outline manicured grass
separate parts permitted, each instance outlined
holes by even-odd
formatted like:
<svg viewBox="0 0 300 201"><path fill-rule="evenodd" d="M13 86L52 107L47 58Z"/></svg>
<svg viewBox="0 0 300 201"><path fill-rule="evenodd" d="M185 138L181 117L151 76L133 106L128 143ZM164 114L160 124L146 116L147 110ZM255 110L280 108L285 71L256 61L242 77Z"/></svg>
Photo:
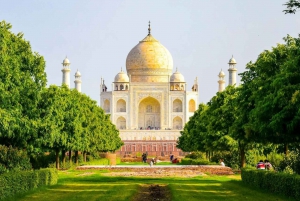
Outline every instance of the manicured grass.
<svg viewBox="0 0 300 201"><path fill-rule="evenodd" d="M110 177L102 176L101 174L108 171L91 170L81 171L70 171L60 172L58 185L48 187L28 192L28 193L20 195L11 199L17 201L74 201L81 200L97 201L101 200L110 201L124 201L131 200L138 191L140 185L147 184L167 184L172 193L172 200L177 201L189 200L190 201L203 200L210 201L214 200L231 201L249 200L262 201L269 201L273 200L280 201L294 200L268 193L258 189L250 188L242 183L240 179L240 175L224 176L205 176L194 178L150 178L128 177Z"/></svg>

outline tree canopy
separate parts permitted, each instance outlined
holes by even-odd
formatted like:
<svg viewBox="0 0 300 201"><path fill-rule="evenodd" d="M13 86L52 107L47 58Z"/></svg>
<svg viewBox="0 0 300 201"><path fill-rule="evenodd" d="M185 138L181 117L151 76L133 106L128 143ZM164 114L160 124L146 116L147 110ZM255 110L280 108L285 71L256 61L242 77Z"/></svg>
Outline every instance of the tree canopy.
<svg viewBox="0 0 300 201"><path fill-rule="evenodd" d="M29 42L24 39L22 32L16 35L11 32L12 25L3 21L0 24L0 120L0 144L24 147L28 145L36 136L36 129L38 126L38 116L37 105L40 99L40 91L46 86L45 59L37 53L32 51Z"/></svg>
<svg viewBox="0 0 300 201"><path fill-rule="evenodd" d="M290 0L284 4L287 8L287 9L282 11L286 14L295 14L298 8L299 10L300 6L300 1L298 0Z"/></svg>
<svg viewBox="0 0 300 201"><path fill-rule="evenodd" d="M70 150L86 152L97 151L114 151L120 148L123 144L119 136L119 132L110 120L110 117L92 100L87 96L74 89L70 90L66 85L60 87L53 85L46 88L46 83L45 62L42 56L32 50L29 42L24 39L22 33L16 34L12 33L10 24L3 21L0 24L0 144L30 150L34 148L40 148L46 150L55 150L58 164L58 155L59 151L63 151Z"/></svg>
<svg viewBox="0 0 300 201"><path fill-rule="evenodd" d="M241 158L241 166L244 166L245 151L255 143L272 143L285 145L285 153L287 153L287 145L296 142L300 142L300 67L300 37L294 38L288 35L284 40L285 44L279 44L270 50L265 50L260 54L255 62L249 62L246 67L246 71L240 74L242 83L239 87L228 86L223 92L219 92L205 105L201 104L198 109L190 119L185 126L178 141L178 147L186 151L210 151L239 149Z"/></svg>

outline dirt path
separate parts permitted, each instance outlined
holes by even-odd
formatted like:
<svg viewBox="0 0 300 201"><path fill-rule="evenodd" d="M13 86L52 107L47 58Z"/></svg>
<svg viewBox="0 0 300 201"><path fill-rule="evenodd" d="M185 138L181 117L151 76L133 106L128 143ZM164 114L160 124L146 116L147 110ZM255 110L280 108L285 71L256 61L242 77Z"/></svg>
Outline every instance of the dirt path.
<svg viewBox="0 0 300 201"><path fill-rule="evenodd" d="M139 191L133 199L133 201L171 201L171 195L167 185L157 185L151 184L153 185L141 185Z"/></svg>

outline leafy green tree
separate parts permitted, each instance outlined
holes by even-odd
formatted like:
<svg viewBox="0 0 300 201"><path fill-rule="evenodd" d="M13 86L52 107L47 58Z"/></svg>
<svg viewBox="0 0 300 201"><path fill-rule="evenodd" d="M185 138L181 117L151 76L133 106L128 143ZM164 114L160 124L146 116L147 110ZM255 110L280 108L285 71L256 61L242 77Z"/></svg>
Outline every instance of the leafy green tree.
<svg viewBox="0 0 300 201"><path fill-rule="evenodd" d="M208 138L209 140L206 146L208 146L214 150L230 150L234 147L236 147L237 143L235 139L230 135L230 128L235 120L236 118L236 108L234 100L237 96L237 89L233 86L228 86L224 92L218 92L216 96L211 99L208 104L209 107L207 111L208 119L209 122L208 127L208 134L209 132Z"/></svg>
<svg viewBox="0 0 300 201"><path fill-rule="evenodd" d="M120 148L123 144L119 136L119 132L112 123L109 118L99 106L97 106L96 101L91 100L89 97L79 92L75 89L71 90L65 85L61 87L53 85L43 91L41 100L39 105L41 122L39 129L39 138L38 143L48 149L56 150L56 167L59 168L59 152L62 151L62 157L63 165L65 162L65 154L66 150L71 150L75 151L75 163L78 164L78 152L80 151L84 153L95 151L114 151Z"/></svg>
<svg viewBox="0 0 300 201"><path fill-rule="evenodd" d="M45 88L42 93L42 98L39 104L40 116L40 125L38 130L39 134L39 137L35 145L50 149L55 150L56 156L56 168L59 168L59 154L60 150L67 148L68 144L69 132L65 128L69 126L68 122L69 115L66 115L67 110L69 105L71 101L69 100L70 90L65 85L61 87L56 86L52 84L49 88Z"/></svg>
<svg viewBox="0 0 300 201"><path fill-rule="evenodd" d="M248 83L248 86L251 91L248 98L255 107L250 112L250 121L244 126L252 129L248 129L248 136L256 142L284 143L286 145L285 152L286 154L288 149L287 144L293 142L299 142L300 138L299 134L300 126L299 96L300 78L300 72L299 68L300 60L300 53L299 49L300 45L300 39L287 36L284 40L286 44L279 44L270 51L265 51L259 55L258 59L253 64L252 62L247 65L248 72L241 75L243 80L250 73L252 77Z"/></svg>
<svg viewBox="0 0 300 201"><path fill-rule="evenodd" d="M290 0L284 4L287 8L287 9L283 11L285 14L295 14L298 8L299 10L300 6L300 1L298 0Z"/></svg>
<svg viewBox="0 0 300 201"><path fill-rule="evenodd" d="M205 113L208 107L208 106L204 104L200 104L198 109L185 125L183 131L181 131L181 135L178 140L177 145L177 147L186 152L200 151L204 152L208 151L205 148L205 141L207 134L207 127L206 127L208 123Z"/></svg>
<svg viewBox="0 0 300 201"><path fill-rule="evenodd" d="M24 39L22 33L14 34L11 31L12 25L3 21L0 24L0 144L10 145L14 146L31 148L29 146L37 137L38 118L39 118L37 107L40 97L40 92L46 84L45 63L44 58L37 53L32 51L29 42Z"/></svg>

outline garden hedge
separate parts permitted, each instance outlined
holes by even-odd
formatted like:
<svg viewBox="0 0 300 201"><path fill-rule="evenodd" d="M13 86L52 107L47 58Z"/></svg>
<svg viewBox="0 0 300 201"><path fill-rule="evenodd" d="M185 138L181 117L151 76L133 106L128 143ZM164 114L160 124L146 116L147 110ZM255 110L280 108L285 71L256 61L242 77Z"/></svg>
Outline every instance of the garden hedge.
<svg viewBox="0 0 300 201"><path fill-rule="evenodd" d="M198 159L185 158L181 159L181 164L186 165L216 165L216 163L212 162L207 161L209 160L199 159Z"/></svg>
<svg viewBox="0 0 300 201"><path fill-rule="evenodd" d="M55 169L40 169L42 170L28 171L14 171L0 175L0 200L4 200L5 198L13 196L19 193L27 191L36 188L48 185L52 185L57 184L58 176L57 170Z"/></svg>
<svg viewBox="0 0 300 201"><path fill-rule="evenodd" d="M242 169L242 170L241 174L242 180L245 184L260 188L260 189L264 189L274 193L286 195L286 196L296 198L296 200L300 200L300 177L299 175L295 175L264 170L248 169Z"/></svg>

